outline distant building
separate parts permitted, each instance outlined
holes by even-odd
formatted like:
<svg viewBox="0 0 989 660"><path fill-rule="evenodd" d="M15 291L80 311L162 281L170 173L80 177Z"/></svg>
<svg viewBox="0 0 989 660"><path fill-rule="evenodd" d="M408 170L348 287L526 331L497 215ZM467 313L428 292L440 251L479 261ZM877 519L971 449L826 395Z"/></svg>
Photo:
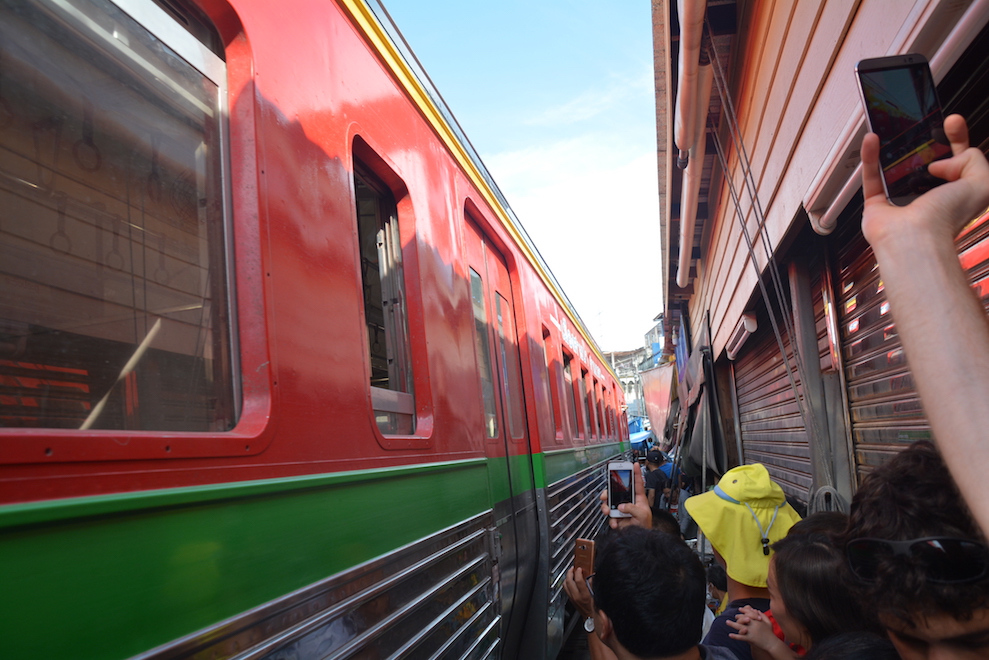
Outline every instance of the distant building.
<svg viewBox="0 0 989 660"><path fill-rule="evenodd" d="M647 358L647 363L640 363L640 370L648 369L659 365L662 360L662 354L664 349L665 339L663 323L663 316L661 315L654 319L657 323L645 336L645 346L649 351Z"/></svg>
<svg viewBox="0 0 989 660"><path fill-rule="evenodd" d="M604 354L618 376L625 394L630 430L635 426L635 421L639 420L640 431L642 422L645 418L645 411L642 386L638 376L640 365L650 357L651 352L648 348L644 347L632 350L626 351L604 352Z"/></svg>

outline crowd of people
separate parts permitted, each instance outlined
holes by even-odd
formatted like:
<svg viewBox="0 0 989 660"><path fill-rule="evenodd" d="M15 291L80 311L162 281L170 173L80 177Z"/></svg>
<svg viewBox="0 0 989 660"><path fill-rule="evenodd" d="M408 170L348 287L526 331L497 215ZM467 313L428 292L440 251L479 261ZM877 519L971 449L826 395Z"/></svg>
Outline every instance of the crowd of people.
<svg viewBox="0 0 989 660"><path fill-rule="evenodd" d="M989 164L980 150L969 148L965 121L955 114L944 121L954 157L930 165L930 172L948 181L902 208L886 201L878 168L878 139L869 134L862 145L865 236L874 248L901 338L938 445L923 440L906 448L861 480L848 514L822 511L801 519L762 464L741 465L726 472L712 489L678 502L712 545L712 563L708 568L684 541L680 521L668 518L670 505L680 497L676 470L657 448L647 454L645 474L635 473L636 501L619 506L628 518L609 518L610 526L598 540L594 573L570 569L564 586L574 606L584 617L592 659L783 660L989 658L989 556L984 535L989 526L989 487L983 469L989 462L989 442L980 436L989 425L989 325L981 304L968 288L952 240L965 223L989 207ZM932 323L951 323L963 339L949 347L930 341ZM720 613L706 628L709 595Z"/></svg>

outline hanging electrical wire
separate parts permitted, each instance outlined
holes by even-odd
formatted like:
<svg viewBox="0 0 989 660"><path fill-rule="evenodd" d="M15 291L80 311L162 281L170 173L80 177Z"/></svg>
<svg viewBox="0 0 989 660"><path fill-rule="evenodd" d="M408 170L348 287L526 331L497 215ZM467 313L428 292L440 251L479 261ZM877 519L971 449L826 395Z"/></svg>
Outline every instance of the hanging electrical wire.
<svg viewBox="0 0 989 660"><path fill-rule="evenodd" d="M748 229L740 193L730 172L725 151L716 125L709 120L716 153L733 202L752 265L763 297L788 378L804 427L811 439L810 445L818 464L824 468L818 471L826 483L819 484L809 503L811 511L833 509L844 510L845 503L834 488L833 467L824 446L823 428L817 424L813 408L801 394L796 385L785 346L766 285L758 266L755 247ZM773 285L783 326L789 338L795 367L802 383L807 383L807 370L797 345L791 306L784 292L782 281L765 226L765 215L758 193L758 187L747 151L744 144L723 67L713 43L709 48L716 84L730 137L738 159L745 189L751 201L751 210L755 217L758 231Z"/></svg>

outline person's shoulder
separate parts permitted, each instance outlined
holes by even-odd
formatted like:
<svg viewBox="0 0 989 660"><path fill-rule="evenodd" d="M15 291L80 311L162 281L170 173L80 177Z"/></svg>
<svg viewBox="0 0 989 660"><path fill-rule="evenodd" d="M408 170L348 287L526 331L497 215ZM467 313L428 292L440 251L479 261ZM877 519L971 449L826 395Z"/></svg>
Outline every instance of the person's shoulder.
<svg viewBox="0 0 989 660"><path fill-rule="evenodd" d="M663 482L667 480L666 476L662 473L660 469L655 469L657 470L650 471L646 473L645 478L646 483L653 482Z"/></svg>
<svg viewBox="0 0 989 660"><path fill-rule="evenodd" d="M757 610L764 612L770 609L770 600L766 598L741 598L729 602L725 611L722 616L728 614L729 610L733 611L731 616L733 619L735 613L743 606L749 606Z"/></svg>
<svg viewBox="0 0 989 660"><path fill-rule="evenodd" d="M738 658L731 649L723 646L713 646L700 644L698 648L699 648L702 660L738 660Z"/></svg>

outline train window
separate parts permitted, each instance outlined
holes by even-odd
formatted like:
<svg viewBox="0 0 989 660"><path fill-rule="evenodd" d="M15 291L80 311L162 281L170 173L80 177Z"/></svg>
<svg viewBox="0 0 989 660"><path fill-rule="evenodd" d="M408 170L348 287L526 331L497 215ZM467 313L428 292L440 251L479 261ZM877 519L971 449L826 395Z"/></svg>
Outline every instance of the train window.
<svg viewBox="0 0 989 660"><path fill-rule="evenodd" d="M587 437L591 437L593 433L591 424L592 420L586 383L588 372L582 369L578 381L578 407L581 411L582 419L582 428L586 431Z"/></svg>
<svg viewBox="0 0 989 660"><path fill-rule="evenodd" d="M359 162L355 162L355 187L362 281L364 314L368 338L371 395L376 423L384 435L409 435L415 431L415 413L407 319L407 305L402 264L403 260L397 210L394 198L389 189Z"/></svg>
<svg viewBox="0 0 989 660"><path fill-rule="evenodd" d="M483 283L479 274L470 268L472 306L475 320L475 351L477 356L479 373L481 384L484 413L485 425L488 438L496 438L499 434L497 407L495 396L494 374L489 346Z"/></svg>
<svg viewBox="0 0 989 660"><path fill-rule="evenodd" d="M610 392L608 392L608 422L611 426L611 432L610 434L612 438L618 438L618 425L615 419L615 403L617 396L614 385L612 386Z"/></svg>
<svg viewBox="0 0 989 660"><path fill-rule="evenodd" d="M579 408L579 401L577 393L576 385L573 378L572 369L573 357L563 350L563 369L565 389L569 392L570 404L566 406L569 413L569 420L573 437L577 437L581 435L581 430L578 425L578 421L576 412Z"/></svg>
<svg viewBox="0 0 989 660"><path fill-rule="evenodd" d="M520 439L524 437L524 409L520 369L520 359L513 320L514 312L510 303L500 294L496 294L495 302L496 306L499 351L502 368L503 395L510 434L513 439Z"/></svg>
<svg viewBox="0 0 989 660"><path fill-rule="evenodd" d="M552 337L549 329L543 326L542 330L544 350L546 362L546 378L549 389L551 410L553 418L553 426L556 438L562 438L562 423L560 411L560 397L557 370L555 356L556 358L555 346L552 341Z"/></svg>
<svg viewBox="0 0 989 660"><path fill-rule="evenodd" d="M225 169L225 63L155 4L134 1L125 13L106 0L34 0L3 5L0 32L0 251L0 426L19 427L213 432L231 429L237 420L237 386L232 355L234 336L228 282Z"/></svg>
<svg viewBox="0 0 989 660"><path fill-rule="evenodd" d="M589 419L591 427L591 435L595 437L600 436L600 429L599 420L597 414L597 383L594 379L588 388L588 398L587 402Z"/></svg>
<svg viewBox="0 0 989 660"><path fill-rule="evenodd" d="M618 433L617 428L615 425L615 394L613 391L608 393L608 435L613 438L618 438Z"/></svg>

